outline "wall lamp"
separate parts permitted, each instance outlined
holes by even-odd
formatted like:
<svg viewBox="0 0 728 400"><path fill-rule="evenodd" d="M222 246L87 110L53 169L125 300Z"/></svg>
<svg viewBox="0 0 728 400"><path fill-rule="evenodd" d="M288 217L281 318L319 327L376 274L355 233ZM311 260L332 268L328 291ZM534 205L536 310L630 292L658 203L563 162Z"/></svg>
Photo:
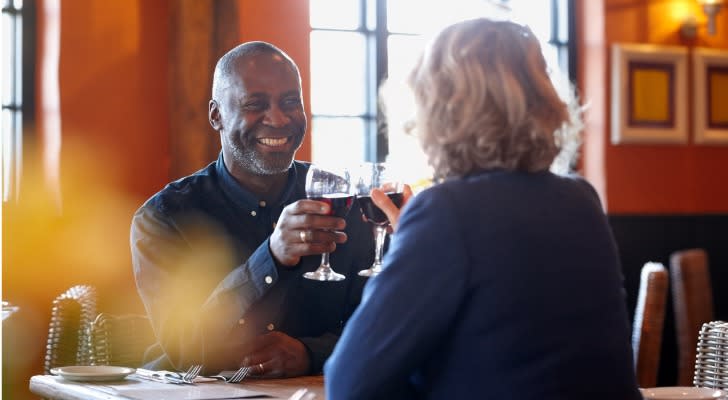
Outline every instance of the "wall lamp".
<svg viewBox="0 0 728 400"><path fill-rule="evenodd" d="M702 6L703 10L707 17L707 33L712 36L716 34L716 17L723 5L723 0L697 0ZM697 23L694 17L690 17L682 24L681 31L683 37L690 39L697 37Z"/></svg>
<svg viewBox="0 0 728 400"><path fill-rule="evenodd" d="M716 16L720 11L722 6L723 0L703 0L699 2L702 3L704 13L705 13L708 18L708 26L707 30L709 35L715 35L716 31Z"/></svg>

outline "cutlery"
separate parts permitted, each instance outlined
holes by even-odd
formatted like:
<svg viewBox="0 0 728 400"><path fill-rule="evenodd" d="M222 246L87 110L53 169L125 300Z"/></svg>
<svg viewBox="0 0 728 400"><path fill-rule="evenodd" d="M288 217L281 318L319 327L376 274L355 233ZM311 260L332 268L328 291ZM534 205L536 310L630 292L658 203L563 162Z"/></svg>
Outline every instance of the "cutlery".
<svg viewBox="0 0 728 400"><path fill-rule="evenodd" d="M210 376L210 378L220 379L228 383L238 383L242 381L249 373L252 367L242 367L236 371L231 375L228 376L227 371L224 371L217 375Z"/></svg>

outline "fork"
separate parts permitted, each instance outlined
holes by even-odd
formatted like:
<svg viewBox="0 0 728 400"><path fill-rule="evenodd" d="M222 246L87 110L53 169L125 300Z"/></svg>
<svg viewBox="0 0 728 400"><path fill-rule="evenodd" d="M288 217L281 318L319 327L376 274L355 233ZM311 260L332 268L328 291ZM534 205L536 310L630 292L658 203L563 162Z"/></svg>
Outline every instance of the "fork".
<svg viewBox="0 0 728 400"><path fill-rule="evenodd" d="M193 383L194 379L198 376L202 369L202 364L192 364L189 368L184 375L177 373L177 378L181 379L185 383Z"/></svg>
<svg viewBox="0 0 728 400"><path fill-rule="evenodd" d="M238 383L242 381L247 376L251 369L251 367L240 367L235 373L229 377L220 374L212 376L209 378L221 379L228 383Z"/></svg>

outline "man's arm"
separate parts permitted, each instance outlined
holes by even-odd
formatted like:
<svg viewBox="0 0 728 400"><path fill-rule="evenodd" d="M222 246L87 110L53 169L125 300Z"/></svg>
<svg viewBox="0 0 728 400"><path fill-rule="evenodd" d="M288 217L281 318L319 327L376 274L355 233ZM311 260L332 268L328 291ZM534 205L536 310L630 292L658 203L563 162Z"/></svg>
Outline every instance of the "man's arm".
<svg viewBox="0 0 728 400"><path fill-rule="evenodd" d="M237 356L232 350L237 344L229 339L229 333L239 319L278 279L275 263L270 254L267 241L257 248L244 263L231 270L231 265L235 265L233 247L226 235L211 222L198 219L178 220L162 213L147 205L137 212L132 220L131 239L132 257L137 288L151 320L159 343L174 368L183 368L192 363L204 363L209 369L239 364L240 360L233 359ZM246 340L244 336L238 336L238 344Z"/></svg>

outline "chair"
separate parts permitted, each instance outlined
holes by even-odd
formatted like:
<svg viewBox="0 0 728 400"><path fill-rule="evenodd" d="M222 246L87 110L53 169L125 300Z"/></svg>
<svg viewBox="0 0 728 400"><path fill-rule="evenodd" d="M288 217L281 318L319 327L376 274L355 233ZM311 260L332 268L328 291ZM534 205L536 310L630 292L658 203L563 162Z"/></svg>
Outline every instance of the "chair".
<svg viewBox="0 0 728 400"><path fill-rule="evenodd" d="M721 321L713 321L703 324L699 332L695 363L695 371L693 379L693 385L701 387L706 387L724 390L728 389L728 323Z"/></svg>
<svg viewBox="0 0 728 400"><path fill-rule="evenodd" d="M59 366L74 365L89 365L90 359L89 336L90 332L89 327L96 314L96 289L86 285L77 285L70 288L55 299L52 304L51 317L47 342L44 369L45 373L49 374L51 369Z"/></svg>
<svg viewBox="0 0 728 400"><path fill-rule="evenodd" d="M678 373L677 384L681 386L689 386L693 383L696 354L695 339L701 329L701 325L713 320L713 301L707 254L704 249L697 248L673 252L670 257L670 270L677 344L678 348Z"/></svg>
<svg viewBox="0 0 728 400"><path fill-rule="evenodd" d="M129 314L123 315L114 315L100 312L91 325L92 364L97 365L109 365L135 367L142 366L145 352L150 345L154 343L155 337L150 321L146 315Z"/></svg>
<svg viewBox="0 0 728 400"><path fill-rule="evenodd" d="M660 358L668 283L668 273L662 263L649 262L642 266L639 291L635 311L632 335L632 344L636 377L640 387L653 387L657 385L657 376Z"/></svg>
<svg viewBox="0 0 728 400"><path fill-rule="evenodd" d="M144 352L155 340L150 321L145 315L128 314L119 316L101 312L97 314L96 305L97 297L95 288L85 285L78 285L72 287L55 299L53 303L46 350L45 373L49 374L52 368L70 365L112 365L136 367L141 366Z"/></svg>

